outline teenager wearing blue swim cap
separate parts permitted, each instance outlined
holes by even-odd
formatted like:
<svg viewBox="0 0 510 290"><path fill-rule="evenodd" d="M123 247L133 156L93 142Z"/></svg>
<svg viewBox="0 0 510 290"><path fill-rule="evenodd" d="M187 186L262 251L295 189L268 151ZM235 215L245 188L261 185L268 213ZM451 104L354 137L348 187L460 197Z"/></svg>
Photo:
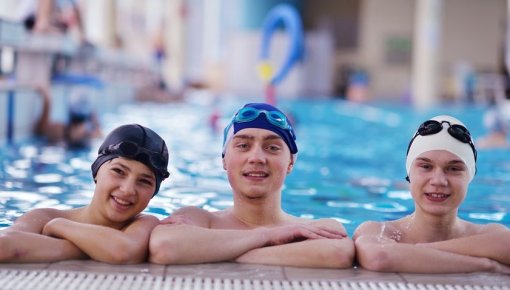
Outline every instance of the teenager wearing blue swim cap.
<svg viewBox="0 0 510 290"><path fill-rule="evenodd" d="M346 235L344 227L338 222L332 219L311 220L293 216L285 212L281 206L281 194L286 176L292 171L298 151L295 132L286 115L274 106L262 103L250 103L238 110L224 131L224 139L222 151L223 162L233 194L233 207L220 211L212 212L196 207L188 207L177 210L152 231L150 246L150 261L159 264L188 264L227 261L308 267L351 268L354 251L353 243Z"/></svg>
<svg viewBox="0 0 510 290"><path fill-rule="evenodd" d="M406 170L410 184L410 193L414 201L415 208L412 214L397 220L382 222L369 221L360 225L354 235L358 262L361 266L370 270L389 272L444 273L476 272L481 271L510 274L510 230L502 224L492 223L482 225L462 220L458 215L458 210L466 196L469 184L476 173L477 152L471 134L463 123L452 116L440 115L422 123L412 137L407 150Z"/></svg>
<svg viewBox="0 0 510 290"><path fill-rule="evenodd" d="M114 264L127 264L144 262L147 258L150 232L160 222L155 216L140 214L147 206L152 197L157 193L163 180L168 177L168 152L164 140L156 133L150 129L137 124L119 126L109 134L99 148L97 158L92 165L92 174L96 184L91 202L83 207L65 210L49 208L32 209L15 221L13 225L0 233L0 243L2 247L0 262L52 262L61 260L90 258L103 262Z"/></svg>

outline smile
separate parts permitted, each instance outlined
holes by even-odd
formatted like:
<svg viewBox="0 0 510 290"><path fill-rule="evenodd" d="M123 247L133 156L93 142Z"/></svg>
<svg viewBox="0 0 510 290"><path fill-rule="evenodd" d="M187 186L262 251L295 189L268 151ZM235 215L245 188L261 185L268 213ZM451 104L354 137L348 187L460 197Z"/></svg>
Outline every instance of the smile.
<svg viewBox="0 0 510 290"><path fill-rule="evenodd" d="M124 200L118 197L112 196L112 200L116 203L115 204L122 208L125 208L130 206L134 204L133 203L129 201Z"/></svg>
<svg viewBox="0 0 510 290"><path fill-rule="evenodd" d="M247 177L260 178L264 178L269 176L269 174L264 172L257 171L255 172L249 172L243 173L243 176Z"/></svg>
<svg viewBox="0 0 510 290"><path fill-rule="evenodd" d="M443 201L450 197L450 195L449 194L439 193L425 193L425 195L429 200L436 201Z"/></svg>

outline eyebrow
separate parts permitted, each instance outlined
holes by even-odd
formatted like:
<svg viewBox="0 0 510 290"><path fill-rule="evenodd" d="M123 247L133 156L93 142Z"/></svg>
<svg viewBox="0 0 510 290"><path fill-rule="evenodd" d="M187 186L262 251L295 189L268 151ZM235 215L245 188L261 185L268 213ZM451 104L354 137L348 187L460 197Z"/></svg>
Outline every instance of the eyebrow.
<svg viewBox="0 0 510 290"><path fill-rule="evenodd" d="M114 163L113 162L110 164L115 165L116 165L127 171L131 172L132 170L127 166L118 161ZM152 175L154 174L141 173L140 175L143 177L154 179L156 178ZM136 161L135 159L134 161ZM138 160L137 162L139 162Z"/></svg>
<svg viewBox="0 0 510 290"><path fill-rule="evenodd" d="M238 135L234 135L233 139L245 139L252 140L256 138L252 135L244 134L240 134ZM274 140L278 139L283 140L279 135L273 134L271 134L264 137L263 140Z"/></svg>
<svg viewBox="0 0 510 290"><path fill-rule="evenodd" d="M448 164L459 164L459 163L463 165L465 165L463 161L459 159L455 159L450 161L449 160ZM432 160L428 158L423 157L419 157L415 159L418 160L426 162L432 162Z"/></svg>

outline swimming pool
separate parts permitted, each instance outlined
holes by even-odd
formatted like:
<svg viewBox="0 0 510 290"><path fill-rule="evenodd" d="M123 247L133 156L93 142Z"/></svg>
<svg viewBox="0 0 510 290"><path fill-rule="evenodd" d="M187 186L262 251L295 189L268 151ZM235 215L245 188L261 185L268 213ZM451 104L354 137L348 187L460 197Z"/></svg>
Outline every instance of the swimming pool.
<svg viewBox="0 0 510 290"><path fill-rule="evenodd" d="M283 193L283 208L291 214L312 218L333 217L344 223L350 235L359 224L366 220L388 220L398 218L413 212L413 204L405 179L405 152L410 138L421 121L441 113L448 113L464 120L475 138L485 133L482 125L483 107L451 107L422 112L416 112L403 105L378 104L360 105L338 100L306 100L282 101L279 105L296 119L299 155L294 171L288 178ZM170 152L170 179L163 183L159 194L150 202L147 212L163 218L179 207L193 205L212 210L222 209L231 206L231 191L221 164L221 133L215 133L208 124L209 118L213 106L221 112L220 127L226 124L234 111L247 101L227 99L212 104L208 99L195 98L189 102L170 104L129 104L120 107L117 113L103 116L102 121L104 133L123 123L140 123L157 131L167 142ZM90 167L100 142L95 143L91 151L69 152L57 147L46 146L37 140L28 140L9 146L2 146L0 153L0 229L9 226L20 215L30 209L40 207L69 208L87 205L92 195L94 186L91 178ZM479 151L478 171L459 214L463 218L478 223L499 222L510 227L510 154L503 150Z"/></svg>

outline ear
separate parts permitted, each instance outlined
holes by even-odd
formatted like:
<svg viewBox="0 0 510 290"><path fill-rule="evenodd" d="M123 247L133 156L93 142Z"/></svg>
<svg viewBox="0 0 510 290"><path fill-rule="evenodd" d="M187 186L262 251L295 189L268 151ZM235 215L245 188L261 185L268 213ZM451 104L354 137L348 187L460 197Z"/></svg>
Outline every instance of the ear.
<svg viewBox="0 0 510 290"><path fill-rule="evenodd" d="M222 158L223 169L226 170L227 170L225 159L226 158Z"/></svg>
<svg viewBox="0 0 510 290"><path fill-rule="evenodd" d="M290 174L293 168L294 162L293 158L291 156L291 159L287 169L287 174Z"/></svg>

